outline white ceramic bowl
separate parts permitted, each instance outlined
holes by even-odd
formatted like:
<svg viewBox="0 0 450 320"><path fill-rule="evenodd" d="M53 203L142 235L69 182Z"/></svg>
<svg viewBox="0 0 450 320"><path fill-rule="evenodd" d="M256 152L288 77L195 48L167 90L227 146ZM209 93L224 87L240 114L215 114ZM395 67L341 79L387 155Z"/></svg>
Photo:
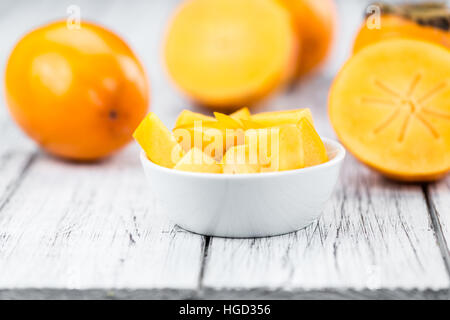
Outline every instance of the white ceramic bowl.
<svg viewBox="0 0 450 320"><path fill-rule="evenodd" d="M280 235L296 231L307 226L319 217L325 203L331 195L337 181L342 163L345 156L345 149L338 143L329 139L323 139L329 156L330 161L321 165L297 170L271 173L237 175L217 174L209 174L185 172L164 168L153 163L141 152L141 161L155 197L163 211L173 222L185 229L199 234L223 237L248 238Z"/></svg>

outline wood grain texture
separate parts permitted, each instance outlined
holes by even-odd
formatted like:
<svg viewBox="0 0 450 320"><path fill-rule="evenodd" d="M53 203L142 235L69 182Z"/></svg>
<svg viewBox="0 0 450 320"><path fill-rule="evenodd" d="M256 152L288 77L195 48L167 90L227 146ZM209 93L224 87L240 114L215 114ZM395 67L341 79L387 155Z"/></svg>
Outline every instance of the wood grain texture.
<svg viewBox="0 0 450 320"><path fill-rule="evenodd" d="M24 137L11 121L5 109L1 107L0 114L1 133L0 166L0 266L0 288L73 288L77 289L96 288L161 288L187 292L197 289L201 263L203 238L180 230L158 214L138 160L138 148L134 146L102 164L78 165L58 161L43 154L36 154L36 146ZM15 33L2 33L2 40L8 45L0 47L0 59L5 61L13 45L28 28L66 15L67 6L74 4L80 6L83 19L92 20L108 26L126 37L131 45L143 59L151 78L160 79L152 89L160 91L153 100L154 109L168 123L185 104L177 102L182 100L165 81L158 54L160 39L165 22L175 2L138 2L139 9L130 11L129 3L125 1L45 1L37 3L21 2L7 8L8 14L0 22L1 26L15 25Z"/></svg>
<svg viewBox="0 0 450 320"><path fill-rule="evenodd" d="M449 298L448 242L450 235L450 183L448 179L432 186L400 185L387 181L349 157L346 162L341 180L321 219L306 229L293 234L267 239L235 240L203 237L185 232L172 224L160 214L138 161L138 149L134 144L114 157L98 164L79 165L58 161L36 151L36 147L11 122L0 99L0 299L29 298L119 298L128 299L151 298L196 298L353 299ZM114 30L124 37L142 60L151 81L152 91L152 109L169 127L173 124L178 113L185 108L203 111L178 93L165 74L160 54L160 48L167 20L178 1L135 1L48 0L39 2L11 1L0 3L0 37L5 45L0 47L0 61L5 61L14 43L29 28L66 15L66 8L73 4L80 6L83 19L96 21ZM351 42L366 2L358 0L340 0L338 8L342 18L334 53L326 67L261 104L260 110L311 107L320 135L335 137L326 117L327 93L333 77L349 54ZM5 64L0 64L1 74Z"/></svg>
<svg viewBox="0 0 450 320"><path fill-rule="evenodd" d="M137 150L133 147L100 165L84 165L65 163L40 154L9 202L2 209L0 219L0 288L73 288L77 289L94 288L162 288L197 289L201 259L202 237L185 232L175 227L159 215L137 159Z"/></svg>
<svg viewBox="0 0 450 320"><path fill-rule="evenodd" d="M325 288L322 290L285 290L281 289L277 290L256 289L250 290L214 290L210 289L198 291L162 289L90 289L83 290L56 289L12 289L0 290L0 300L9 299L201 299L208 300L212 299L223 300L268 300L266 299L285 300L289 299L298 300L346 300L350 299L367 300L383 299L392 300L410 300L425 299L434 300L438 299L442 300L446 300L450 299L450 295L448 290L406 290L401 289L393 290L382 289L378 290L372 290L368 289L360 290L350 290L344 289L336 290Z"/></svg>
<svg viewBox="0 0 450 320"><path fill-rule="evenodd" d="M292 234L274 238L251 240L212 239L209 250L204 279L204 287L218 289L242 288L246 289L258 286L269 289L283 288L313 290L326 287L331 289L342 288L361 290L365 288L374 289L397 289L395 288L446 290L449 285L449 279L431 227L423 194L420 186L399 185L388 181L357 163L350 156L346 162L342 177L335 194L326 207L322 218L305 230Z"/></svg>

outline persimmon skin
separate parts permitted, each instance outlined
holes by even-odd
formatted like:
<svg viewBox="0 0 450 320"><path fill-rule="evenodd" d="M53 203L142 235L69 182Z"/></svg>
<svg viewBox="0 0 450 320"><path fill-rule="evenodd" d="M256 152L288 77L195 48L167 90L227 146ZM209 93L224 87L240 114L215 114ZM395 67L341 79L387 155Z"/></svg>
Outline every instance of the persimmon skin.
<svg viewBox="0 0 450 320"><path fill-rule="evenodd" d="M441 46L428 42L406 39L394 39L380 42L367 47L351 58L338 74L331 88L329 98L329 115L331 123L339 139L357 159L389 178L400 181L412 182L435 181L445 176L450 170L450 108L447 102L450 98L449 76L450 72L450 52Z"/></svg>
<svg viewBox="0 0 450 320"><path fill-rule="evenodd" d="M314 70L320 66L328 56L333 44L337 22L337 8L334 0L277 0L282 4L291 12L294 22L298 38L302 45L301 49L297 58L296 78L304 75Z"/></svg>
<svg viewBox="0 0 450 320"><path fill-rule="evenodd" d="M22 129L46 151L53 155L75 161L93 161L107 156L127 144L132 138L132 133L146 114L149 103L149 92L147 79L143 68L138 59L124 41L110 31L95 24L82 21L80 29L68 28L65 21L57 21L38 28L25 35L17 44L10 55L6 68L5 81L5 90L7 103L12 116Z"/></svg>
<svg viewBox="0 0 450 320"><path fill-rule="evenodd" d="M369 45L382 41L398 38L403 39L412 39L430 42L440 45L450 49L450 32L445 31L431 26L423 26L411 20L391 14L383 14L381 17L379 29L371 29L370 30L365 20L359 31L354 41L353 54L357 53L361 50Z"/></svg>

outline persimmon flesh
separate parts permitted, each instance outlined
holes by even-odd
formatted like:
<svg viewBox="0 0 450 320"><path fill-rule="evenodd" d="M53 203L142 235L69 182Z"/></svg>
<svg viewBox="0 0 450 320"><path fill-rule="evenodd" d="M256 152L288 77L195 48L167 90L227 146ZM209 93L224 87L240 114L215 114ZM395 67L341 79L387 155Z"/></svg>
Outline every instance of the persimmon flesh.
<svg viewBox="0 0 450 320"><path fill-rule="evenodd" d="M331 89L329 100L329 113L332 125L343 144L360 160L389 177L405 181L423 181L439 179L450 170L450 89L450 52L442 47L431 43L414 40L387 40L367 47L351 58L338 75Z"/></svg>
<svg viewBox="0 0 450 320"><path fill-rule="evenodd" d="M290 15L284 7L271 0L191 0L183 3L171 21L167 34L164 55L168 71L175 84L194 100L214 110L229 110L255 103L270 94L287 81L293 70L296 55L297 43Z"/></svg>

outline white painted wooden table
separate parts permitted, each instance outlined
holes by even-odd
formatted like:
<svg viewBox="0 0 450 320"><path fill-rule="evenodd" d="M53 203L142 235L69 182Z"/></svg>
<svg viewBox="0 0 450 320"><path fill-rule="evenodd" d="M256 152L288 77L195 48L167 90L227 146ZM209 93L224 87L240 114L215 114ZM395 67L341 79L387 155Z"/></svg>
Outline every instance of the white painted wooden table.
<svg viewBox="0 0 450 320"><path fill-rule="evenodd" d="M38 151L35 145L23 136L10 119L2 100L0 107L0 298L332 298L450 298L450 256L448 246L450 235L450 179L431 185L401 185L386 180L348 157L338 186L321 219L306 229L293 234L267 239L235 240L204 237L183 231L161 216L147 186L138 159L138 148L133 145L109 160L97 165L76 165L58 161ZM172 125L179 111L192 105L180 96L167 81L160 63L159 48L165 22L177 1L35 1L1 0L0 5L0 57L2 74L7 55L18 37L31 27L52 19L65 16L67 7L72 4L80 5L83 18L99 21L117 31L127 39L144 61L152 82L152 108L168 125ZM262 108L312 107L321 135L334 136L326 116L326 96L333 76L347 56L352 38L364 8L364 0L340 0L341 26L335 52L328 65L323 71L267 102Z"/></svg>

